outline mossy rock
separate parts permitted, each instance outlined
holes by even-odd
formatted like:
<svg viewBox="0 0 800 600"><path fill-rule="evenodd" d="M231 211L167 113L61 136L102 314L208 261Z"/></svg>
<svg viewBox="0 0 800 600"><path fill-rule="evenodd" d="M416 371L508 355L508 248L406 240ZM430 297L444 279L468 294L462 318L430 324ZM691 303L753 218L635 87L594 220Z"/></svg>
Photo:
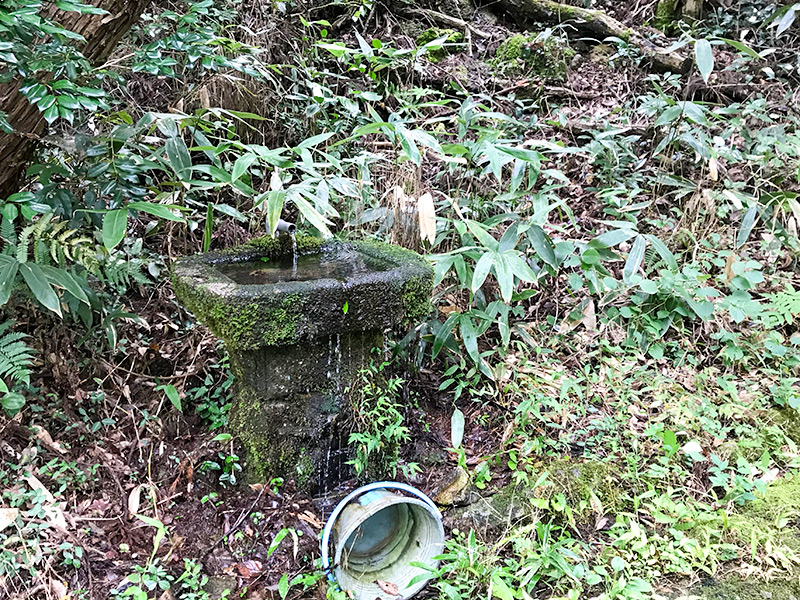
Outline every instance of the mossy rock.
<svg viewBox="0 0 800 600"><path fill-rule="evenodd" d="M464 39L463 33L450 29L445 29L433 27L424 31L416 37L416 45L420 47L426 44L442 37L446 38L442 47L436 50L429 50L426 55L429 61L433 63L438 63L454 51L452 46L448 47L446 45L463 43Z"/></svg>
<svg viewBox="0 0 800 600"><path fill-rule="evenodd" d="M587 520L593 509L593 496L601 502L606 513L616 513L622 509L622 491L617 477L618 470L613 464L595 461L578 461L564 459L540 466L541 471L547 471L554 486L544 486L534 490L521 486L507 486L488 498L481 498L467 506L456 509L446 515L446 522L450 527L465 530L473 528L490 535L504 532L509 526L523 524L531 521L537 513L531 498L551 498L562 492L577 521Z"/></svg>
<svg viewBox="0 0 800 600"><path fill-rule="evenodd" d="M566 80L567 68L575 53L563 39L551 36L541 40L538 35L520 33L507 38L498 48L494 58L490 63L493 68L504 75L514 77L529 77L536 76L548 80L562 82Z"/></svg>

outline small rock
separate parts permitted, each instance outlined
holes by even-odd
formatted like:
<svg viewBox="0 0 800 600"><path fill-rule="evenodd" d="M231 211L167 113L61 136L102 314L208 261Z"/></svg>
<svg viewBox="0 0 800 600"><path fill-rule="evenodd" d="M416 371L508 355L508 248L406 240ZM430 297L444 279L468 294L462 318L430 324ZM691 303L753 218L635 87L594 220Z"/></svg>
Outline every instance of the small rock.
<svg viewBox="0 0 800 600"><path fill-rule="evenodd" d="M509 525L530 522L534 519L534 512L530 503L528 494L513 487L509 487L492 496L487 498L470 499L470 504L447 512L444 517L444 523L448 528L466 531L473 529L486 533L505 530Z"/></svg>
<svg viewBox="0 0 800 600"><path fill-rule="evenodd" d="M218 600L223 597L226 591L231 594L236 591L238 587L236 578L231 576L210 576L204 590L209 596L210 600Z"/></svg>
<svg viewBox="0 0 800 600"><path fill-rule="evenodd" d="M767 591L763 591L763 589L760 593L762 597L768 600L772 598L772 593Z"/></svg>
<svg viewBox="0 0 800 600"><path fill-rule="evenodd" d="M434 493L433 499L437 504L445 506L451 506L463 502L469 490L469 486L471 482L470 476L466 469L459 466L452 470L442 481L440 485Z"/></svg>

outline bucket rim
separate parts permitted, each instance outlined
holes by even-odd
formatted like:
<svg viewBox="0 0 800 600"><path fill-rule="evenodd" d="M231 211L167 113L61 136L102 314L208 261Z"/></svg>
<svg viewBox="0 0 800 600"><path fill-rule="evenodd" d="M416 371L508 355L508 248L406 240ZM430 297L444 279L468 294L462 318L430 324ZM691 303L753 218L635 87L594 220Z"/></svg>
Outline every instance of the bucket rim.
<svg viewBox="0 0 800 600"><path fill-rule="evenodd" d="M330 566L330 538L336 521L345 507L358 497L368 492L380 489L391 489L403 491L415 496L429 508L435 517L441 522L442 518L441 512L434 502L424 493L410 485L397 482L384 481L376 482L362 486L351 492L340 501L329 516L322 534L321 547L322 567L324 572L327 572L330 579L335 579Z"/></svg>

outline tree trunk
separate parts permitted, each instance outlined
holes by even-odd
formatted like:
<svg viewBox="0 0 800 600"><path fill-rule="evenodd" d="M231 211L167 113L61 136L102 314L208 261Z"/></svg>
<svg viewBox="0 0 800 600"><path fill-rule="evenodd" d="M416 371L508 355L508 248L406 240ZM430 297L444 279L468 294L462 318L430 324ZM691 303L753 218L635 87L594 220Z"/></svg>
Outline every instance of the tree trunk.
<svg viewBox="0 0 800 600"><path fill-rule="evenodd" d="M657 70L678 73L684 73L688 71L692 63L690 59L676 52L664 53L638 32L627 27L602 11L577 7L550 0L499 0L491 6L504 12L516 21L534 21L559 24L566 23L572 26L579 34L593 37L602 42L606 37L617 37L638 48Z"/></svg>
<svg viewBox="0 0 800 600"><path fill-rule="evenodd" d="M11 134L0 133L0 200L17 191L26 165L38 140L45 129L45 121L37 107L29 103L19 91L22 82L16 80L0 85L0 106L7 113L9 122L15 132ZM150 4L152 0L91 0L91 4L105 9L109 14L97 15L62 11L52 6L47 10L47 17L58 21L62 26L83 36L87 42L81 50L88 60L97 65L107 58L124 35L138 19L144 9Z"/></svg>

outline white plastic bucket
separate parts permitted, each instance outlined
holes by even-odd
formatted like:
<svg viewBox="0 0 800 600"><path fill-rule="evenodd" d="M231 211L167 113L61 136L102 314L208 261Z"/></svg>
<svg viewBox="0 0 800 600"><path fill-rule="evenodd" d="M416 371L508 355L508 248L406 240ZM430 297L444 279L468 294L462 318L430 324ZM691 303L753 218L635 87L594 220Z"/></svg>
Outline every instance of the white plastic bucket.
<svg viewBox="0 0 800 600"><path fill-rule="evenodd" d="M426 580L409 585L416 576L426 574L425 570L409 563L420 563L435 569L439 562L433 558L442 553L444 546L444 533L441 514L435 504L427 496L408 485L391 482L378 482L356 489L339 503L329 518L323 533L322 546L323 568L330 571L341 589L352 592L354 600L404 600L412 597L426 585ZM405 491L415 497L399 494L389 490ZM331 545L333 550L333 565L329 564ZM396 586L397 594L390 593Z"/></svg>

